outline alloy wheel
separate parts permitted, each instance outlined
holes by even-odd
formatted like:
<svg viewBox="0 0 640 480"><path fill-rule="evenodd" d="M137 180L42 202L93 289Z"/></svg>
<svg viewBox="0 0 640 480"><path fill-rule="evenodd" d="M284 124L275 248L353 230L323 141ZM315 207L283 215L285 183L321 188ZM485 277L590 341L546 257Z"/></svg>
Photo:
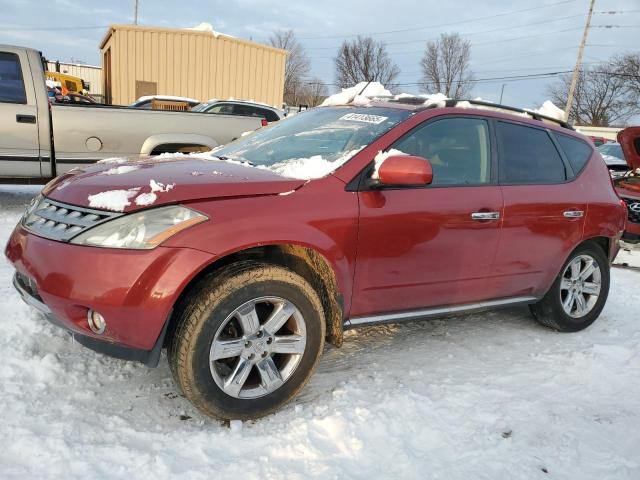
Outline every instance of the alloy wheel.
<svg viewBox="0 0 640 480"><path fill-rule="evenodd" d="M296 306L288 300L278 297L261 297L249 301L236 308L225 320L218 329L211 344L209 356L210 371L215 382L226 394L236 398L247 399L258 398L271 393L278 389L291 377L301 360L305 350L307 337L304 318Z"/></svg>
<svg viewBox="0 0 640 480"><path fill-rule="evenodd" d="M568 264L563 273L560 288L560 297L563 309L567 314L573 318L581 318L588 314L596 305L602 286L602 274L600 266L596 260L589 255L584 254L577 256Z"/></svg>

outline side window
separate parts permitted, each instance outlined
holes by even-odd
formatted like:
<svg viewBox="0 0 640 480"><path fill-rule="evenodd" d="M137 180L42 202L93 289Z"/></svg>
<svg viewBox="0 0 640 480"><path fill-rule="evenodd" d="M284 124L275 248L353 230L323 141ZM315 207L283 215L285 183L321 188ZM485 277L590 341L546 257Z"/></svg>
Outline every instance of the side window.
<svg viewBox="0 0 640 480"><path fill-rule="evenodd" d="M259 115L256 109L250 106L241 104L235 104L233 108L233 112L235 115L248 116L259 116Z"/></svg>
<svg viewBox="0 0 640 480"><path fill-rule="evenodd" d="M431 122L411 132L393 145L394 148L408 154L420 156L429 160L433 169L433 180L432 185L476 185L490 183L491 159L489 130L487 121L482 119L468 118L448 118Z"/></svg>
<svg viewBox="0 0 640 480"><path fill-rule="evenodd" d="M497 122L497 136L500 149L500 183L515 184L558 183L566 180L566 173L564 164L548 133L544 130L516 124L501 122Z"/></svg>
<svg viewBox="0 0 640 480"><path fill-rule="evenodd" d="M27 104L26 95L19 59L17 55L13 53L4 52L0 52L0 102L7 103L14 103Z"/></svg>
<svg viewBox="0 0 640 480"><path fill-rule="evenodd" d="M569 161L573 170L576 174L580 172L586 164L593 152L593 149L587 143L575 138L565 135L557 133L554 133L557 140Z"/></svg>
<svg viewBox="0 0 640 480"><path fill-rule="evenodd" d="M212 113L229 114L233 114L233 106L229 104L218 104L216 105L215 105L206 112L208 113Z"/></svg>
<svg viewBox="0 0 640 480"><path fill-rule="evenodd" d="M279 118L276 113L270 110L263 108L257 108L257 113L260 117L265 119L269 122L279 121Z"/></svg>

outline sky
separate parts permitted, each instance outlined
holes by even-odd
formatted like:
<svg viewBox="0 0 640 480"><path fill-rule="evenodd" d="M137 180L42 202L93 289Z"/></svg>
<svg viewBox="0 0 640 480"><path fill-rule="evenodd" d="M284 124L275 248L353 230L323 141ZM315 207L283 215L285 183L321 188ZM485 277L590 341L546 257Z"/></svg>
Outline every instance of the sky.
<svg viewBox="0 0 640 480"><path fill-rule="evenodd" d="M209 21L216 31L264 43L275 29L293 29L304 46L311 61L313 75L331 85L335 80L333 59L341 42L361 34L385 42L389 53L400 69L399 90L414 93L419 92L420 64L426 42L444 33L457 32L471 42L472 70L480 81L474 87L472 96L498 102L504 84L503 103L527 108L539 106L546 98L545 89L554 78L506 79L499 78L540 73L568 71L574 68L590 0L482 0L458 0L454 2L423 0L397 0L393 2L372 0L325 0L314 2L302 0L182 0L139 0L139 25L185 28ZM47 0L0 0L0 42L40 49L48 59L100 64L99 45L109 23L132 23L134 0ZM611 55L640 50L640 0L597 0L583 61L591 66L606 61Z"/></svg>

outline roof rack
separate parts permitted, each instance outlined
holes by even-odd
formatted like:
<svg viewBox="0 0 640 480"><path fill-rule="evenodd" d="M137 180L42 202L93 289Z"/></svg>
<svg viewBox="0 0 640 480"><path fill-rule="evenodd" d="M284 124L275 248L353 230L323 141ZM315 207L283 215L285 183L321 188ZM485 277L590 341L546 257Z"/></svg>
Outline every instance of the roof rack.
<svg viewBox="0 0 640 480"><path fill-rule="evenodd" d="M566 121L540 114L536 112L529 110L495 103L478 100L447 100L444 104L448 107L455 107L458 102L465 101L472 105L475 105L489 107L498 110L503 110L510 112L524 113L539 121L545 120L553 122L558 124L564 128L574 130L572 126L568 123Z"/></svg>
<svg viewBox="0 0 640 480"><path fill-rule="evenodd" d="M541 121L546 120L557 124L569 130L574 130L570 123L529 110L500 104L478 100L457 100L449 99L445 101L445 107L456 107L459 102L466 102L473 105L490 108L496 110L502 110L508 112L514 112L527 115L536 120ZM379 97L382 100L413 105L419 105L424 103L425 99L424 97L414 96L416 97L389 98ZM425 108L438 108L438 105L434 104L425 106Z"/></svg>

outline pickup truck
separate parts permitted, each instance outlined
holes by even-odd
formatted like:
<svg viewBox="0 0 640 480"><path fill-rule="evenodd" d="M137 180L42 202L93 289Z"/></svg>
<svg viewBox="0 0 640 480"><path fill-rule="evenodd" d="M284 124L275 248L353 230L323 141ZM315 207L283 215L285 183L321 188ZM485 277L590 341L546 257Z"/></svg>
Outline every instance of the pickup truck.
<svg viewBox="0 0 640 480"><path fill-rule="evenodd" d="M42 53L30 48L0 45L0 182L44 182L75 167L90 164L108 157L144 156L170 152L206 151L240 137L243 132L255 130L263 124L260 118L231 115L211 115L199 113L135 109L115 106L64 104L50 104L47 93Z"/></svg>

